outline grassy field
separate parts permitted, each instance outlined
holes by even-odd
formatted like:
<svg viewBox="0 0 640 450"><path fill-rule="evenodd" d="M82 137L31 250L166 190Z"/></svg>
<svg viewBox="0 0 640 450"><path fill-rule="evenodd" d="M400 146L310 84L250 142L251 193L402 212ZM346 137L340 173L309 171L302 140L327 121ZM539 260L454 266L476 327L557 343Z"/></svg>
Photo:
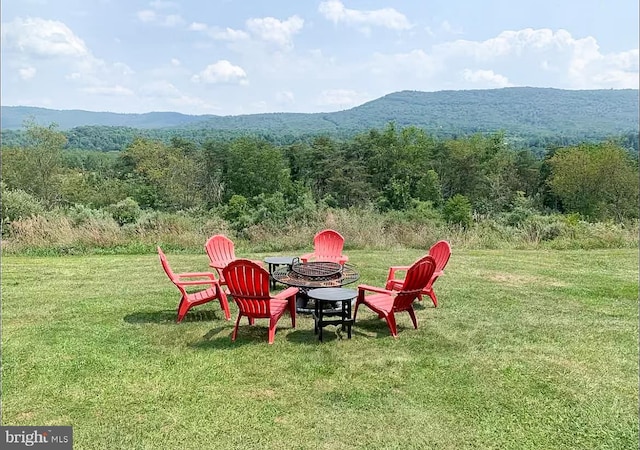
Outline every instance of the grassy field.
<svg viewBox="0 0 640 450"><path fill-rule="evenodd" d="M359 313L352 340L343 339L328 326L323 344L317 342L310 317L299 316L297 329L291 329L287 315L281 319L273 346L267 344L267 321L258 321L252 329L243 320L236 343L229 341L237 309L232 305L232 321L226 322L216 302L194 308L181 325L174 322L179 293L161 270L157 256L2 257L2 425L73 425L75 449L223 449L227 448L302 449L393 448L480 449L638 449L638 250L566 251L454 251L445 274L435 285L440 304L436 310L426 301L417 305L419 329L414 331L407 313L398 316L399 338L393 340L385 323L364 307ZM407 264L421 255L416 249L390 252L350 251L349 256L362 276L358 282L382 286L390 264ZM208 270L206 255L167 254L175 271ZM260 259L268 255L255 253L241 256Z"/></svg>

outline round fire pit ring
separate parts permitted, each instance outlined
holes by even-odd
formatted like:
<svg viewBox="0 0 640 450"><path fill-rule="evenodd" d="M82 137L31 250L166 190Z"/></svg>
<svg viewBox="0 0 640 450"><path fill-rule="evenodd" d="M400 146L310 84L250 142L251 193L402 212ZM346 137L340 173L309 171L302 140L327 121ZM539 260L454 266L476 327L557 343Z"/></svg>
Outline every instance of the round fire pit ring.
<svg viewBox="0 0 640 450"><path fill-rule="evenodd" d="M343 267L338 263L326 261L313 261L305 263L294 260L291 269L296 275L310 279L327 279L338 278L341 276Z"/></svg>

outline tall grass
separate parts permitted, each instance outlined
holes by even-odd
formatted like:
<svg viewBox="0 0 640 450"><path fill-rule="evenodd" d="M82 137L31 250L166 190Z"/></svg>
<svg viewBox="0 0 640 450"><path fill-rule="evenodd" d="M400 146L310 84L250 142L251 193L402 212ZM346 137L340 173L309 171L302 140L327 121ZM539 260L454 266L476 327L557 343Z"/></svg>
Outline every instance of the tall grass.
<svg viewBox="0 0 640 450"><path fill-rule="evenodd" d="M236 232L231 224L219 217L209 214L170 213L153 212L142 215L137 222L120 226L108 215L85 217L81 220L59 213L49 213L14 220L3 229L2 251L6 254L75 254L98 253L149 253L159 244L173 251L199 252L207 238L214 234L220 233L230 236L239 247L258 252L296 250L310 247L315 232L325 228L335 228L346 238L345 248L377 250L399 248L425 249L439 239L448 239L456 248L475 249L584 249L638 248L638 220L622 224L608 223L590 223L561 216L533 216L515 225L509 225L498 219L482 219L467 229L435 219L409 220L397 215L380 213L369 209L326 210L303 221L290 220L283 223L262 223Z"/></svg>

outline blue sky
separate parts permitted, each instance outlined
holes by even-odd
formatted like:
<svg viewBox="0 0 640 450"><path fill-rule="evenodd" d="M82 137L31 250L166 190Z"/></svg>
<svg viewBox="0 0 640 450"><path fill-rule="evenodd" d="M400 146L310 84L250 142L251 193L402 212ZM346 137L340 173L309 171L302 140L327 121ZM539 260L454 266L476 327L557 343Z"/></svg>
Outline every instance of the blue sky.
<svg viewBox="0 0 640 450"><path fill-rule="evenodd" d="M4 0L1 5L1 104L133 113L175 111L190 114L234 115L267 112L320 112L347 109L399 90L431 91L529 86L571 89L638 88L638 0L396 0L190 0L186 1L88 0Z"/></svg>

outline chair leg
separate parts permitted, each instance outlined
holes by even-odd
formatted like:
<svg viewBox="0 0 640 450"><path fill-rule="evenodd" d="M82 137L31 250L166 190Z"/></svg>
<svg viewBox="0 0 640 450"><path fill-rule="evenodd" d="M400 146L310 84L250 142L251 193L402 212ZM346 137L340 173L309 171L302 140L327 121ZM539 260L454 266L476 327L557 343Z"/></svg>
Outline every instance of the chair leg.
<svg viewBox="0 0 640 450"><path fill-rule="evenodd" d="M238 329L242 315L243 314L239 313L235 325L232 335L232 341L235 341L237 336Z"/></svg>
<svg viewBox="0 0 640 450"><path fill-rule="evenodd" d="M271 317L269 323L269 329L268 334L269 344L273 344L275 335L277 320L279 319L275 317Z"/></svg>
<svg viewBox="0 0 640 450"><path fill-rule="evenodd" d="M390 329L391 333L394 338L397 338L397 330L394 312L392 311L385 315L385 319Z"/></svg>
<svg viewBox="0 0 640 450"><path fill-rule="evenodd" d="M179 304L178 308L177 323L180 323L183 319L190 307L191 306L184 296L183 296Z"/></svg>
<svg viewBox="0 0 640 450"><path fill-rule="evenodd" d="M407 310L413 323L414 329L416 329L418 328L417 323L417 319L413 308L412 306Z"/></svg>
<svg viewBox="0 0 640 450"><path fill-rule="evenodd" d="M353 315L353 323L355 323L359 306L361 303L360 299L358 298L355 305Z"/></svg>
<svg viewBox="0 0 640 450"><path fill-rule="evenodd" d="M230 311L227 297L224 291L219 287L218 288L218 296L221 307L223 310L225 317L226 321L230 320L231 314L230 316Z"/></svg>
<svg viewBox="0 0 640 450"><path fill-rule="evenodd" d="M254 325L255 321L255 318L248 316L247 315L249 325Z"/></svg>
<svg viewBox="0 0 640 450"><path fill-rule="evenodd" d="M434 290L432 288L428 293L433 303L434 307L437 307L438 304L436 295Z"/></svg>
<svg viewBox="0 0 640 450"><path fill-rule="evenodd" d="M289 312L290 312L292 328L296 328L296 297L294 294L289 300Z"/></svg>

